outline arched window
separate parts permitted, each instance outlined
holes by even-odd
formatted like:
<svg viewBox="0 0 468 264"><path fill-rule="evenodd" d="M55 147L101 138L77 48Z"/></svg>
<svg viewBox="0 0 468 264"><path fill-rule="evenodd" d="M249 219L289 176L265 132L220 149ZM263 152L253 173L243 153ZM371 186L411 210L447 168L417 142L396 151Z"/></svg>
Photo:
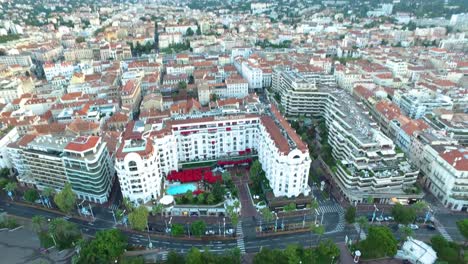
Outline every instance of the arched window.
<svg viewBox="0 0 468 264"><path fill-rule="evenodd" d="M128 164L129 170L132 171L136 171L137 169L137 165L135 161L130 161Z"/></svg>

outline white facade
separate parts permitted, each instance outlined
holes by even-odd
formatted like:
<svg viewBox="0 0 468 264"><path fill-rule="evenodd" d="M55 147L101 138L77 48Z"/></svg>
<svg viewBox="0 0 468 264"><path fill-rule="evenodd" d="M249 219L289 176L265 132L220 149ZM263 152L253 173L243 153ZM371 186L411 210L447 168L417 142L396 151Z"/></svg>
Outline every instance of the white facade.
<svg viewBox="0 0 468 264"><path fill-rule="evenodd" d="M309 77L293 72L284 72L275 74L278 80L274 83L279 87L272 87L281 95L281 104L284 108L287 115L295 116L300 115L306 115L324 118L328 131L328 142L332 148L332 156L338 162L334 172L335 179L344 196L353 202L360 202L365 201L367 197L372 197L379 203L388 203L392 198L397 197L404 199L408 198L403 189L412 186L416 181L418 171L411 166L404 158L404 153L396 153L394 143L380 131L377 123L370 118L362 103L355 101L349 93L332 86L315 86L317 78L313 76Z"/></svg>
<svg viewBox="0 0 468 264"><path fill-rule="evenodd" d="M19 137L16 127L12 127L14 128L9 129L9 131L0 138L0 168L7 168L11 169L13 166L12 162L7 152L7 146L11 143L16 141ZM0 131L3 132L4 134L4 131Z"/></svg>
<svg viewBox="0 0 468 264"><path fill-rule="evenodd" d="M208 160L217 160L230 159L238 156L247 149L256 150L260 161L275 196L295 197L301 194L309 195L310 191L307 181L311 160L309 156L307 147L291 129L287 123L278 113L274 112L271 116L243 115L225 116L166 121L161 126L140 134L129 139L124 139L122 144L117 153L116 169L122 189L123 196L135 202L144 203L161 196L162 183L169 171L177 169L179 163ZM276 122L283 124L279 127ZM136 134L135 128L132 134Z"/></svg>
<svg viewBox="0 0 468 264"><path fill-rule="evenodd" d="M249 87L250 90L263 88L263 72L261 68L252 60L246 60L248 61L243 61L241 66L242 68L241 75L247 80Z"/></svg>
<svg viewBox="0 0 468 264"><path fill-rule="evenodd" d="M74 67L72 63L68 62L65 62L61 63L52 64L54 63L48 63L44 64L44 73L46 78L49 82L56 77L61 76L65 77L68 81L73 75L74 71Z"/></svg>
<svg viewBox="0 0 468 264"><path fill-rule="evenodd" d="M452 210L461 211L468 211L468 183L468 150L459 146L434 146L426 145L423 149L423 155L421 161L421 169L425 175L425 185L429 190L436 197L447 207Z"/></svg>

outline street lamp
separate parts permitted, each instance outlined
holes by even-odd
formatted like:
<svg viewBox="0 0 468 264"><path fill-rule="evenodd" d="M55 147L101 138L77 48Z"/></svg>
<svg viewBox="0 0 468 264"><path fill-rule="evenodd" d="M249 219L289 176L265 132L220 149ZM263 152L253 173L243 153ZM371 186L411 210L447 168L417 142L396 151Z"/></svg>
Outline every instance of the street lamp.
<svg viewBox="0 0 468 264"><path fill-rule="evenodd" d="M275 232L277 232L278 216L276 212L274 210L275 218L276 216L275 223Z"/></svg>
<svg viewBox="0 0 468 264"><path fill-rule="evenodd" d="M374 210L372 219L371 224L373 224L376 214L377 210L378 212L379 210L375 204L374 205Z"/></svg>

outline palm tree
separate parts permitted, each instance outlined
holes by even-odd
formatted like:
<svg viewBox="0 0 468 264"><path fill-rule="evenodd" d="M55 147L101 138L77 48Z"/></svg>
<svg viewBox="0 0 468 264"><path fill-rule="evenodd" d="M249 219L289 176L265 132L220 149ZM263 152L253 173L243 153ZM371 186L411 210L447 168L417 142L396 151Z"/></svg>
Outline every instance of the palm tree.
<svg viewBox="0 0 468 264"><path fill-rule="evenodd" d="M32 227L34 231L39 232L40 232L46 229L47 225L47 221L46 221L45 217L41 216L36 216L32 217Z"/></svg>
<svg viewBox="0 0 468 264"><path fill-rule="evenodd" d="M325 232L325 229L323 225L314 225L313 223L312 228L312 232L318 235L317 244L320 242L322 236Z"/></svg>
<svg viewBox="0 0 468 264"><path fill-rule="evenodd" d="M368 220L366 219L367 218L362 216L358 218L356 222L358 223L359 227L359 231L357 241L358 244L360 241L360 240L362 229L367 229L367 228L369 224L368 225Z"/></svg>
<svg viewBox="0 0 468 264"><path fill-rule="evenodd" d="M421 200L419 201L414 204L413 203L413 207L417 213L421 213L425 211L424 210L428 208L428 204L424 201Z"/></svg>
<svg viewBox="0 0 468 264"><path fill-rule="evenodd" d="M42 193L44 196L49 198L53 196L55 192L55 190L49 187L46 187L42 192Z"/></svg>
<svg viewBox="0 0 468 264"><path fill-rule="evenodd" d="M413 232L413 231L410 227L406 226L404 226L400 228L400 232L402 233L402 241L405 241L408 237L412 236Z"/></svg>
<svg viewBox="0 0 468 264"><path fill-rule="evenodd" d="M161 214L161 218L162 217L164 209L164 206L161 204L159 203L157 204L152 207L152 211L151 211L153 215L153 216L159 213Z"/></svg>
<svg viewBox="0 0 468 264"><path fill-rule="evenodd" d="M4 189L9 193L11 192L12 194L11 198L13 201L13 197L15 190L16 192L17 187L17 184L14 182L10 182L7 184L6 185Z"/></svg>

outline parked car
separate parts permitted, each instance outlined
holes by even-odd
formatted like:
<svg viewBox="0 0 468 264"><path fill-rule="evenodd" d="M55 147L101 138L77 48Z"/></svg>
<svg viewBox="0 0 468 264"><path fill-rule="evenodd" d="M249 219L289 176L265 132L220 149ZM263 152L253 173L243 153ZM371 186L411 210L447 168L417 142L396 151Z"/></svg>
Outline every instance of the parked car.
<svg viewBox="0 0 468 264"><path fill-rule="evenodd" d="M432 230L436 230L436 229L435 225L431 224L426 224L426 228L429 230L434 231Z"/></svg>
<svg viewBox="0 0 468 264"><path fill-rule="evenodd" d="M196 212L192 212L191 211L190 216L198 216L198 213Z"/></svg>
<svg viewBox="0 0 468 264"><path fill-rule="evenodd" d="M215 235L215 231L213 230L206 230L205 235Z"/></svg>
<svg viewBox="0 0 468 264"><path fill-rule="evenodd" d="M375 219L375 220L380 222L383 221L384 221L384 217L382 216L377 216Z"/></svg>
<svg viewBox="0 0 468 264"><path fill-rule="evenodd" d="M413 230L418 230L419 228L419 226L415 224L410 224L407 226Z"/></svg>
<svg viewBox="0 0 468 264"><path fill-rule="evenodd" d="M231 228L226 230L226 234L231 235L234 233L234 229Z"/></svg>
<svg viewBox="0 0 468 264"><path fill-rule="evenodd" d="M390 216L384 216L384 221L393 221L394 219L394 217Z"/></svg>

